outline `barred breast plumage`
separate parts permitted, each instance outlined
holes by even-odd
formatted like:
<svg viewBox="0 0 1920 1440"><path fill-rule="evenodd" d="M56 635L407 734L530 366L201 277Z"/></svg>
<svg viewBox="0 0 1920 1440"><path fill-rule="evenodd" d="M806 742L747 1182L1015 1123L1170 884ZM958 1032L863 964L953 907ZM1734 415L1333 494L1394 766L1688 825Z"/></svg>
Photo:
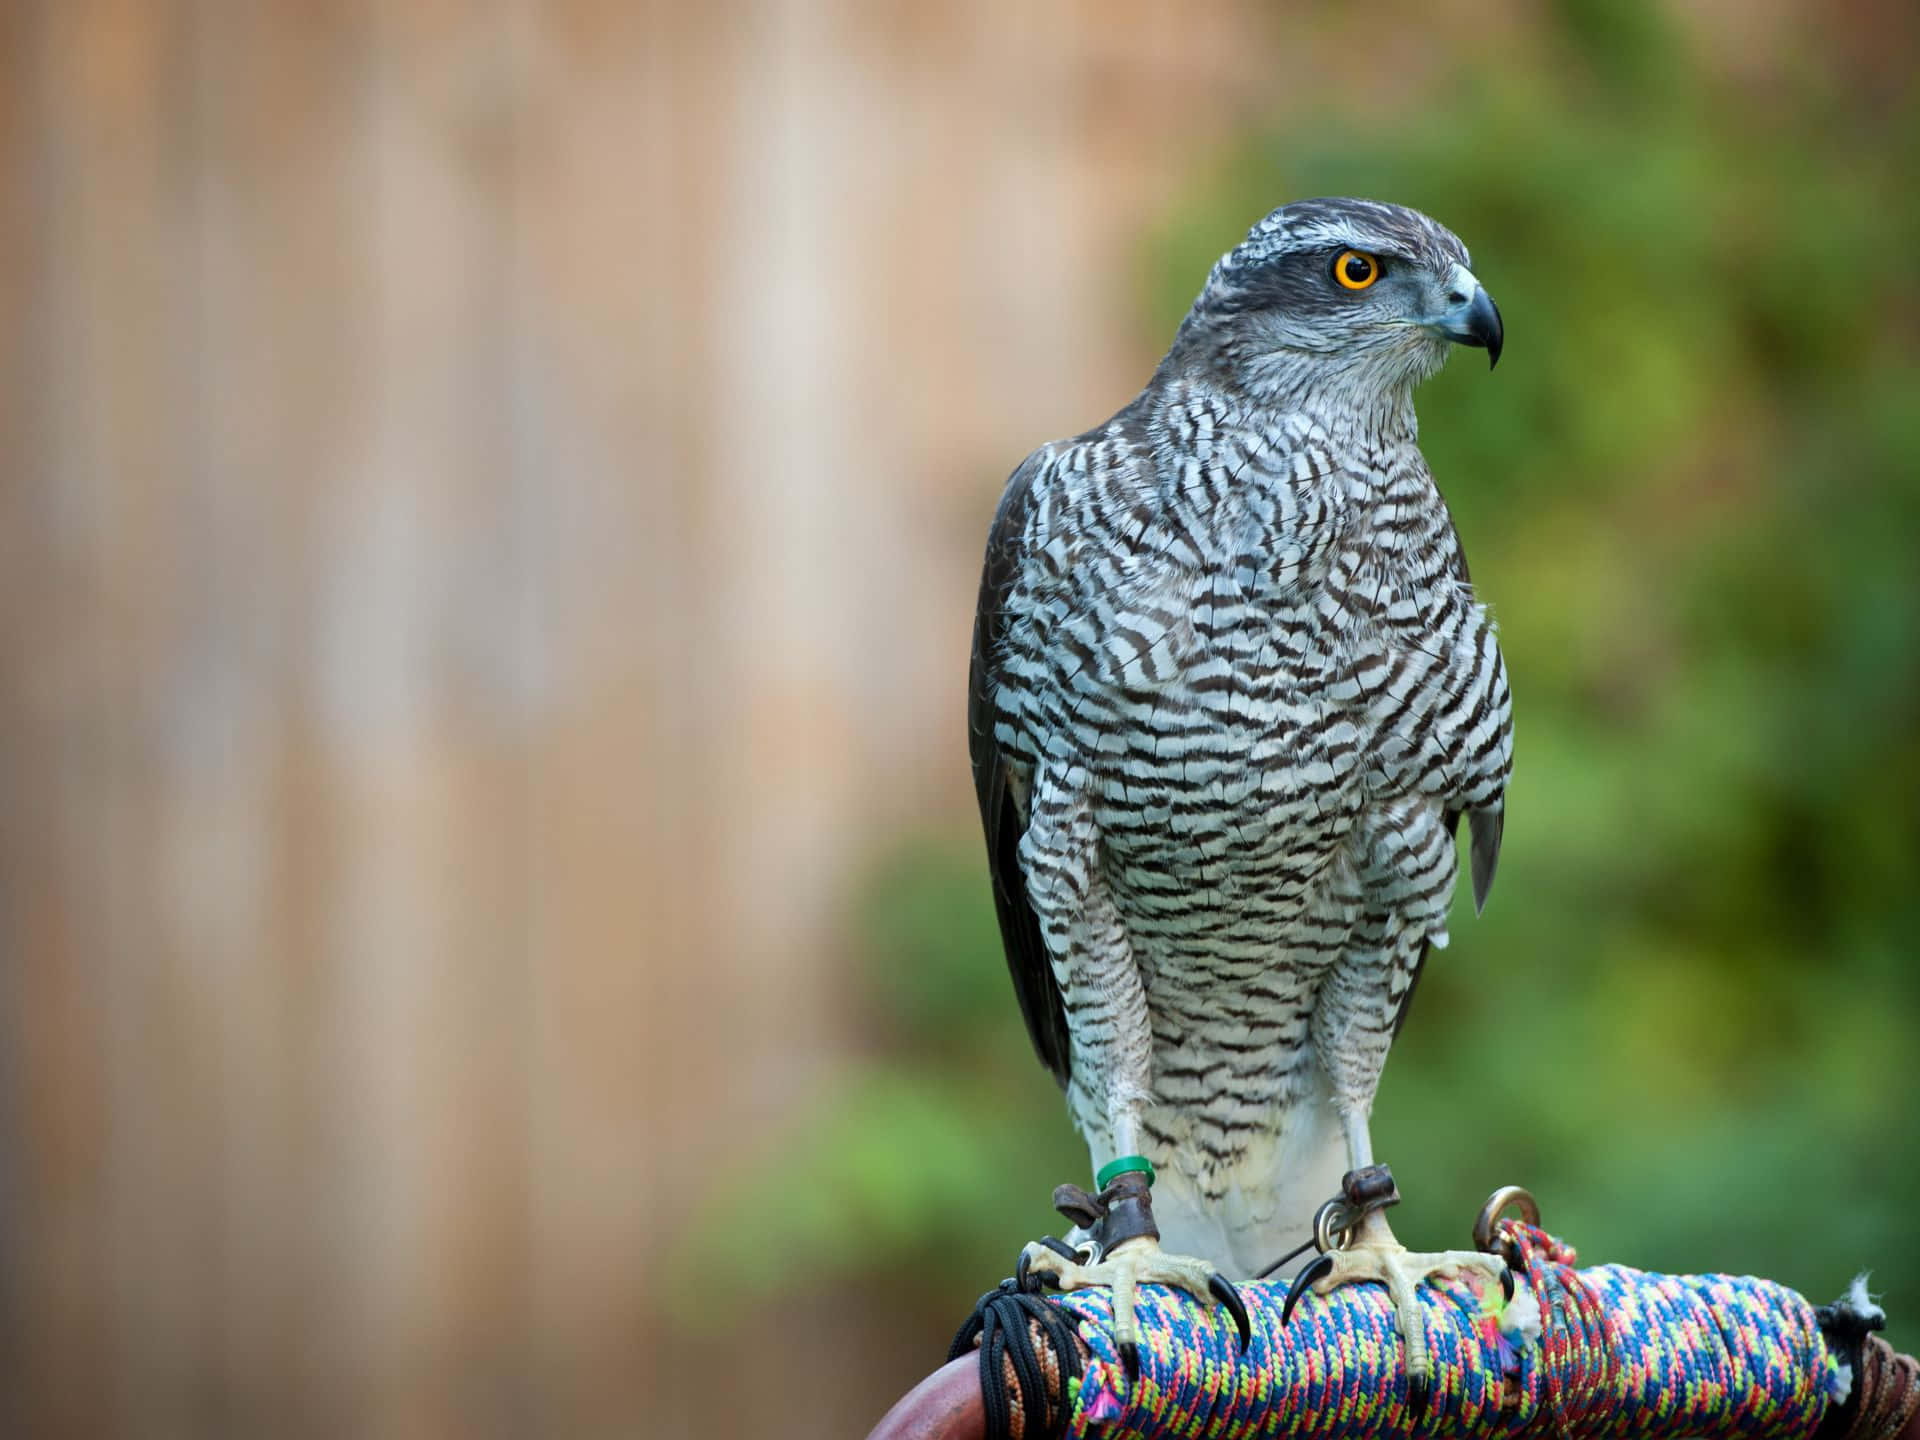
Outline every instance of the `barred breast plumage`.
<svg viewBox="0 0 1920 1440"><path fill-rule="evenodd" d="M1416 446L1409 392L1423 355L1403 346L1404 384L1378 384L1383 367L1290 363L1262 368L1235 304L1251 283L1224 260L1152 384L1102 428L1034 453L1010 480L991 538L975 648L974 755L1009 957L1038 1049L1061 1080L1097 1163L1140 1146L1162 1169L1155 1207L1170 1245L1244 1272L1276 1257L1354 1157L1351 1116L1363 1127L1390 1043L1428 948L1446 943L1458 816L1472 817L1476 899L1491 880L1511 759L1509 693L1491 623L1475 597L1450 515ZM1404 247L1464 269L1464 249L1428 220ZM1307 217L1294 217L1283 254L1297 254Z"/></svg>

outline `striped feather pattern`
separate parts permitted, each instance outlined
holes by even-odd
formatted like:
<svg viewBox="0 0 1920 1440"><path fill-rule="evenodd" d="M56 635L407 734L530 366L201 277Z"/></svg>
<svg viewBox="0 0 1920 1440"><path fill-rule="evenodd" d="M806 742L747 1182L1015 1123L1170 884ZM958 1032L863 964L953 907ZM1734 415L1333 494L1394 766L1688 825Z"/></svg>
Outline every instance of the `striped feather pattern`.
<svg viewBox="0 0 1920 1440"><path fill-rule="evenodd" d="M991 544L974 665L976 776L1017 814L1019 874L999 879L1038 922L1045 974L1008 945L1022 987L1055 985L1067 1041L1041 1033L1039 997L1022 988L1037 1043L1067 1085L1070 1109L1099 1161L1138 1146L1172 1177L1173 1208L1229 1216L1190 1252L1243 1270L1331 1189L1296 1197L1277 1168L1299 1167L1289 1134L1307 1125L1340 1135L1317 1107L1364 1118L1426 950L1443 944L1456 864L1454 821L1468 813L1494 849L1511 759L1510 696L1492 625L1474 595L1450 515L1415 444L1410 386L1433 362L1423 335L1365 365L1244 369L1192 321L1144 394L1099 430L1040 450L1013 476Z"/></svg>

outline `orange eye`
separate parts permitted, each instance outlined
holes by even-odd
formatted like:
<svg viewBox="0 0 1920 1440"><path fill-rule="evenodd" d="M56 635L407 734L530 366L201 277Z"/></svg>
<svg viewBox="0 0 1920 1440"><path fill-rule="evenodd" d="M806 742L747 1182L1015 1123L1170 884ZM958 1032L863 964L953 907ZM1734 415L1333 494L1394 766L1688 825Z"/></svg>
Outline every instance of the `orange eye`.
<svg viewBox="0 0 1920 1440"><path fill-rule="evenodd" d="M1346 250L1338 256L1334 264L1334 276L1340 285L1350 290L1362 290L1370 286L1379 278L1381 267L1375 257L1361 252Z"/></svg>

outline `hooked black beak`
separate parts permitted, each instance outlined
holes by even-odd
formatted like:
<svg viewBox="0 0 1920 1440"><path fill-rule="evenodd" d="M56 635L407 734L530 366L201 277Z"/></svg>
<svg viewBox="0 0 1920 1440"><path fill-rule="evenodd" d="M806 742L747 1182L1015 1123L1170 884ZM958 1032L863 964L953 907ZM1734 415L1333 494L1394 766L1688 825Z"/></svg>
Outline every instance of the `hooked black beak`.
<svg viewBox="0 0 1920 1440"><path fill-rule="evenodd" d="M1503 346L1503 325L1499 310L1484 288L1477 286L1470 300L1447 313L1439 332L1455 342L1487 349L1490 357L1490 369L1496 366Z"/></svg>

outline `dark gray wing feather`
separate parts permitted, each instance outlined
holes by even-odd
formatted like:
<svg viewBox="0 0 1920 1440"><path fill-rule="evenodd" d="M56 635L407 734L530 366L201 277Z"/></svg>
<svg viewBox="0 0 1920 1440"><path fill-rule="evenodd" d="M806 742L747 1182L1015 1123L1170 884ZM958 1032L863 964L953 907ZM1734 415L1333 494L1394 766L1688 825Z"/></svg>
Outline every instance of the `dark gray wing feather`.
<svg viewBox="0 0 1920 1440"><path fill-rule="evenodd" d="M1504 829L1504 794L1496 808L1475 809L1468 814L1471 841L1470 852L1470 867L1476 915L1482 913L1496 873ZM1471 579L1464 545L1455 530L1457 576L1461 584L1471 586ZM1448 819L1449 829L1457 829L1458 815Z"/></svg>
<svg viewBox="0 0 1920 1440"><path fill-rule="evenodd" d="M995 741L994 695L1007 600L1018 573L1020 547L1038 456L1029 458L1009 479L988 539L973 637L968 700L968 737L974 779L987 848L993 892L1006 958L1024 1019L1036 1053L1064 1089L1070 1076L1070 1049L1065 1006L1019 864L1018 849L1025 825L1019 798L1013 792L1009 758Z"/></svg>
<svg viewBox="0 0 1920 1440"><path fill-rule="evenodd" d="M1499 808L1474 810L1467 813L1470 836L1470 867L1476 916L1482 912L1496 872L1504 827L1504 803ZM1423 943L1420 954L1413 965L1391 1032L1397 1037L1406 1021L1417 984L1430 951L1430 945ZM1462 585L1471 585L1471 577L1464 546L1455 530L1457 560L1456 575ZM1453 810L1442 818L1448 833L1457 835L1460 813Z"/></svg>
<svg viewBox="0 0 1920 1440"><path fill-rule="evenodd" d="M1393 1038L1397 1039L1407 1019L1415 991L1431 952L1431 943L1423 940L1419 953L1410 969L1405 990L1402 994L1391 1032ZM1450 835L1456 836L1460 817L1458 812L1447 812L1443 817L1443 824Z"/></svg>
<svg viewBox="0 0 1920 1440"><path fill-rule="evenodd" d="M1476 915L1482 912L1497 869L1504 824L1504 806L1498 810L1477 809L1468 816L1471 839L1470 862Z"/></svg>

